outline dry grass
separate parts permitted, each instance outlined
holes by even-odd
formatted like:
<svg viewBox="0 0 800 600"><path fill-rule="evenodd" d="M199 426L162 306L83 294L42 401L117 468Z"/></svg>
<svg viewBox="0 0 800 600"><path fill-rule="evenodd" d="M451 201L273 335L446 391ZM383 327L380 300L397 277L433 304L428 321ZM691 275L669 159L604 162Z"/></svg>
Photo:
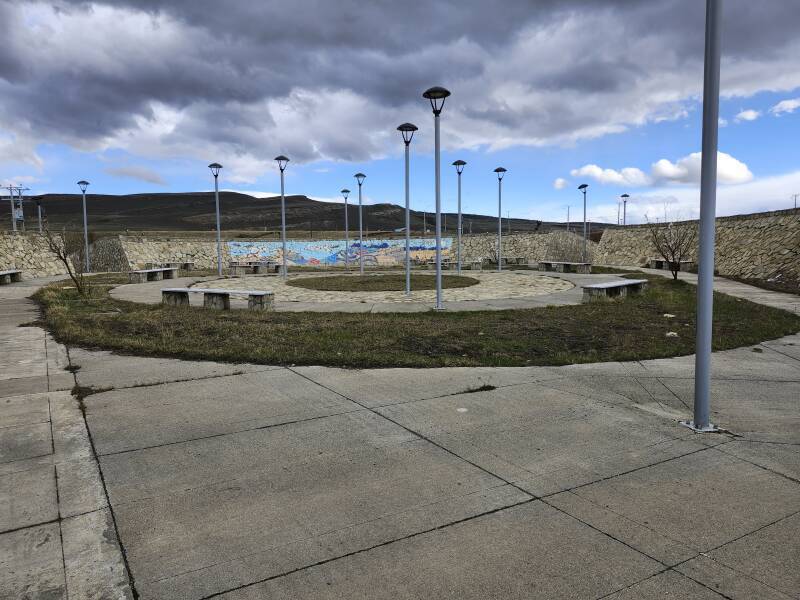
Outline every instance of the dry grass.
<svg viewBox="0 0 800 600"><path fill-rule="evenodd" d="M373 292L378 291L405 291L405 274L401 273L391 274L323 276L319 277L310 277L288 280L286 284L300 288L327 291ZM478 284L479 280L470 277L453 275L442 275L442 288L463 288ZM435 289L435 275L411 274L411 290L430 290Z"/></svg>

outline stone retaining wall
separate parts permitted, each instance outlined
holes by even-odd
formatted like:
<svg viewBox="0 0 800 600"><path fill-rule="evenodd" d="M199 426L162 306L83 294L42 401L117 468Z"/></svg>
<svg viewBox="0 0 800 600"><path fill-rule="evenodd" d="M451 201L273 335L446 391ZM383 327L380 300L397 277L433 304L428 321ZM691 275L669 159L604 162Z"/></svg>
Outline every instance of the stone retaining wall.
<svg viewBox="0 0 800 600"><path fill-rule="evenodd" d="M183 238L152 238L133 236L112 236L93 243L90 251L94 270L123 271L142 268L149 263L184 262L193 262L198 269L209 269L216 268L217 262L216 240ZM227 267L230 260L227 244L223 240L223 264Z"/></svg>
<svg viewBox="0 0 800 600"><path fill-rule="evenodd" d="M501 239L503 257L525 257L528 262L536 262L546 259L568 261L580 261L582 253L582 237L573 233L561 232L551 232L546 234L536 233L524 233L503 235ZM466 235L462 237L462 263L466 263L483 258L495 260L496 256L497 238L495 233ZM598 243L587 241L587 252L591 261Z"/></svg>
<svg viewBox="0 0 800 600"><path fill-rule="evenodd" d="M23 233L19 232L16 234L0 233L0 270L13 269L19 269L23 271L23 277L27 279L38 277L63 274L67 272L65 267L49 249L45 237L37 233Z"/></svg>
<svg viewBox="0 0 800 600"><path fill-rule="evenodd" d="M716 225L716 268L720 274L743 278L800 280L800 215L791 210L718 218ZM646 224L617 229L606 229L598 246L596 260L597 264L620 265L644 265L649 258L657 256ZM698 221L689 221L689 225L697 229ZM689 257L695 259L697 250L696 246Z"/></svg>

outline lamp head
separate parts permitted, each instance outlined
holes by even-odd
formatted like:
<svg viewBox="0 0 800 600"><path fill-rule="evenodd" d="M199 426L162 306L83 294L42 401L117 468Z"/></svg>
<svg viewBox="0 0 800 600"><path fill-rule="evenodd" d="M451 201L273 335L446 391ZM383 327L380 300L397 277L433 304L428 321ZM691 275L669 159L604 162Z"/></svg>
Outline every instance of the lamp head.
<svg viewBox="0 0 800 600"><path fill-rule="evenodd" d="M434 114L438 116L441 112L446 98L451 95L450 91L442 87L436 86L430 88L423 93L423 97L429 100Z"/></svg>
<svg viewBox="0 0 800 600"><path fill-rule="evenodd" d="M577 188L581 191L585 193L585 191L588 187L588 184L582 184Z"/></svg>
<svg viewBox="0 0 800 600"><path fill-rule="evenodd" d="M89 185L89 182L84 180L80 180L82 181L77 182L77 184L81 190L84 194L86 190Z"/></svg>
<svg viewBox="0 0 800 600"><path fill-rule="evenodd" d="M622 201L627 201L627 198L631 197L628 195L630 194L624 193L626 194L622 194L621 197L624 200Z"/></svg>
<svg viewBox="0 0 800 600"><path fill-rule="evenodd" d="M353 176L355 177L357 181L359 186L361 186L366 177L366 175L362 173L358 173Z"/></svg>
<svg viewBox="0 0 800 600"><path fill-rule="evenodd" d="M290 159L283 155L279 155L274 159L278 164L280 171L284 171Z"/></svg>
<svg viewBox="0 0 800 600"><path fill-rule="evenodd" d="M414 124L406 122L397 127L397 130L401 132L405 145L409 145L413 137L415 131L419 130Z"/></svg>
<svg viewBox="0 0 800 600"><path fill-rule="evenodd" d="M217 177L222 167L222 165L216 162L209 165L208 166L210 170L211 170L212 174L215 178Z"/></svg>
<svg viewBox="0 0 800 600"><path fill-rule="evenodd" d="M350 193L350 190L345 188L346 189L342 189L340 193L341 193L346 201Z"/></svg>
<svg viewBox="0 0 800 600"><path fill-rule="evenodd" d="M457 160L452 163L452 165L456 167L456 170L459 175L463 172L464 168L464 167L467 163L465 161L461 160Z"/></svg>
<svg viewBox="0 0 800 600"><path fill-rule="evenodd" d="M498 175L498 180L502 180L504 176L507 171L504 167L499 167L493 170Z"/></svg>

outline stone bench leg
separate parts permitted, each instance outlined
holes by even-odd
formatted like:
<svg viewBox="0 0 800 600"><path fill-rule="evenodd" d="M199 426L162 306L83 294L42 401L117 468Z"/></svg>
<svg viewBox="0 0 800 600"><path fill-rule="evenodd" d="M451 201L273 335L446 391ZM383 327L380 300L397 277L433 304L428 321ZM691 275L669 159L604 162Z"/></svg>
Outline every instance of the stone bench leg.
<svg viewBox="0 0 800 600"><path fill-rule="evenodd" d="M173 268L173 269L166 271L163 272L163 279L173 279L177 278L177 268Z"/></svg>
<svg viewBox="0 0 800 600"><path fill-rule="evenodd" d="M226 293L204 293L204 307L221 310L230 310L230 295Z"/></svg>
<svg viewBox="0 0 800 600"><path fill-rule="evenodd" d="M266 295L250 295L248 301L248 309L253 310L270 311L274 309L274 294L268 294Z"/></svg>
<svg viewBox="0 0 800 600"><path fill-rule="evenodd" d="M580 265L576 267L576 272L580 274L590 274L591 272L591 265Z"/></svg>
<svg viewBox="0 0 800 600"><path fill-rule="evenodd" d="M0 284L7 284L11 283L11 276L9 275L3 275L1 276L0 277Z"/></svg>
<svg viewBox="0 0 800 600"><path fill-rule="evenodd" d="M174 306L189 306L189 292L170 292L162 291L162 303L167 305Z"/></svg>
<svg viewBox="0 0 800 600"><path fill-rule="evenodd" d="M246 268L242 266L235 266L231 268L231 275L235 277L241 277L245 275L246 273Z"/></svg>
<svg viewBox="0 0 800 600"><path fill-rule="evenodd" d="M22 280L22 273L14 273L10 275L11 281L12 282L21 282Z"/></svg>
<svg viewBox="0 0 800 600"><path fill-rule="evenodd" d="M142 283L147 281L147 274L143 273L129 273L129 283Z"/></svg>

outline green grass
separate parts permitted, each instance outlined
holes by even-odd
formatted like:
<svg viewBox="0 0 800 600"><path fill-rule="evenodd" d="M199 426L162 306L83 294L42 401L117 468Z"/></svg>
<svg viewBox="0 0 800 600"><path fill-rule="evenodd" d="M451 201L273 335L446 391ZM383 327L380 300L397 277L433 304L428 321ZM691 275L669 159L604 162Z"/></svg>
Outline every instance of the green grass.
<svg viewBox="0 0 800 600"><path fill-rule="evenodd" d="M637 360L689 354L694 351L695 287L653 275L648 291L639 296L606 303L507 311L396 313L313 313L233 311L218 312L210 309L138 304L111 299L107 292L113 284L125 281L119 276L93 276L92 297L81 299L74 290L59 283L42 289L34 296L42 306L45 323L60 343L140 355L275 364L311 364L350 367L398 367L555 365L616 360ZM733 297L716 294L713 349L720 350L749 345L800 331L800 316ZM668 331L678 332L678 337L665 337Z"/></svg>
<svg viewBox="0 0 800 600"><path fill-rule="evenodd" d="M327 291L342 291L363 292L386 291L405 291L405 273L397 274L351 275L308 277L287 280L287 284L299 288ZM471 286L480 282L476 279L469 277L453 275L442 275L442 288L462 288ZM430 290L435 289L435 275L427 275L411 274L411 290Z"/></svg>

